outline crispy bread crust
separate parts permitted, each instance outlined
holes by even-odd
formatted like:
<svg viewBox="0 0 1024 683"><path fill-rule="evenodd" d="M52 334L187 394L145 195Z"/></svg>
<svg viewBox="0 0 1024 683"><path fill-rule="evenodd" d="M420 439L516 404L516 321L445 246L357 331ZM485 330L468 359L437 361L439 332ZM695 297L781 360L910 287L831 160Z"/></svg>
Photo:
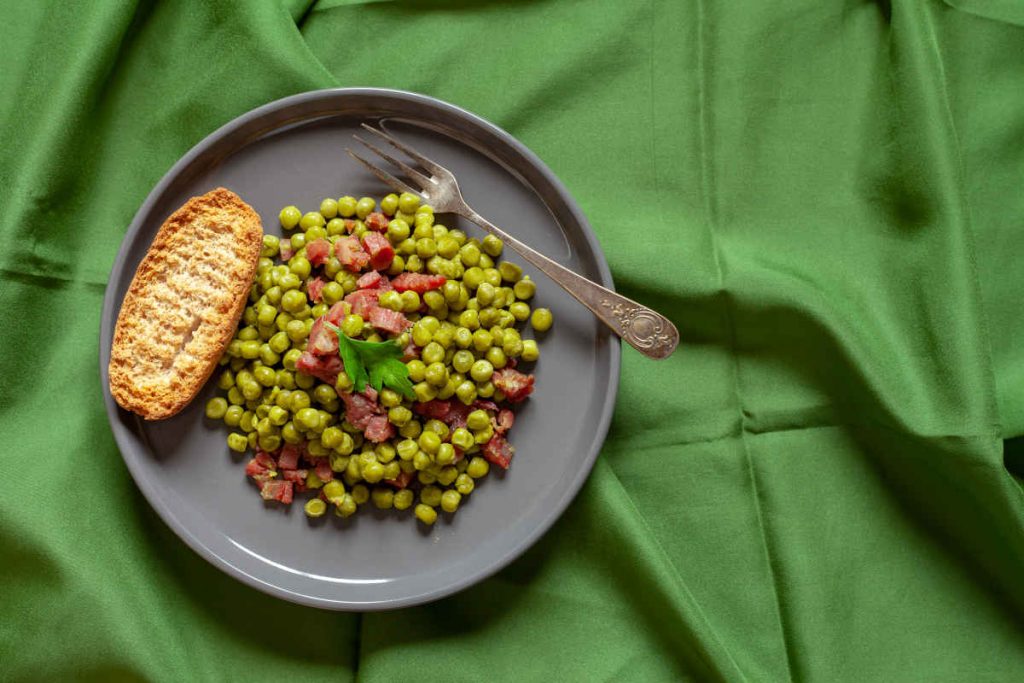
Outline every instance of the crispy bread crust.
<svg viewBox="0 0 1024 683"><path fill-rule="evenodd" d="M259 215L237 195L222 187L199 197L193 197L164 222L138 268L122 303L115 329L109 367L110 391L119 405L149 420L165 419L179 412L194 398L211 375L231 338L247 301L262 246L262 229Z"/></svg>

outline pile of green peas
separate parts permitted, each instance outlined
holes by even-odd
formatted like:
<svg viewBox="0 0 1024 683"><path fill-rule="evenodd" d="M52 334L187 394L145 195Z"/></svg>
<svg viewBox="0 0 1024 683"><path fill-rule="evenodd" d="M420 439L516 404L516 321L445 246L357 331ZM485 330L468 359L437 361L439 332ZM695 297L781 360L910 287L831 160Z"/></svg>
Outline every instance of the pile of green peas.
<svg viewBox="0 0 1024 683"><path fill-rule="evenodd" d="M225 393L207 402L206 417L222 421L233 430L226 439L230 449L240 453L257 449L273 453L285 444L302 445L312 459L327 458L335 478L324 482L310 468L304 487L320 494L305 503L305 514L318 518L332 505L336 514L346 518L370 501L379 509L414 509L415 518L428 525L436 522L438 509L453 514L491 467L479 452L494 434L490 411L479 409L469 412L466 426L453 429L439 419L425 419L413 411L415 401L455 399L470 407L479 398L501 403L506 397L491 381L495 372L515 361L532 363L541 355L535 339L523 337L516 325L528 323L536 333L547 333L554 321L548 308L530 308L537 287L515 262L499 261L504 244L491 234L479 240L438 223L430 206L421 204L416 194L387 195L378 204L372 197L323 199L318 211L302 212L293 205L280 210L279 222L290 237L265 236L253 286L236 333L220 362L223 367L216 384ZM315 320L357 288L358 273L349 272L333 255L318 271L324 283L319 303L309 299L307 285L314 271L304 247L318 238L332 242L350 234L360 238L368 229L364 220L377 210L388 218L386 234L396 253L387 274L424 273L444 275L444 286L424 293L387 291L379 296L379 306L404 313L412 328L395 338L402 347L413 341L420 355L406 363L415 396L413 401L385 387L377 399L399 435L385 443L373 443L345 419L340 393L353 391L350 379L343 372L333 386L295 369ZM348 312L339 326L347 336L377 342L387 339L359 316ZM292 254L287 263L275 263L285 239ZM414 485L396 490L384 481L404 478ZM457 447L466 457L456 458Z"/></svg>

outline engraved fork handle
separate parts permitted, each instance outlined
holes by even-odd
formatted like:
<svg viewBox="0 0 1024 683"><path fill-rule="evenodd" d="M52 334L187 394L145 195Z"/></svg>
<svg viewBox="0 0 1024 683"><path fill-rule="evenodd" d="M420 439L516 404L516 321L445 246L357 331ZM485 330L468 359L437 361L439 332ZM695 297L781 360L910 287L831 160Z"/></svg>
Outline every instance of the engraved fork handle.
<svg viewBox="0 0 1024 683"><path fill-rule="evenodd" d="M501 239L525 259L541 270L592 312L620 337L642 354L653 359L667 358L678 346L679 336L677 328L664 316L632 300L602 286L566 268L509 235L472 209L463 201L456 212Z"/></svg>

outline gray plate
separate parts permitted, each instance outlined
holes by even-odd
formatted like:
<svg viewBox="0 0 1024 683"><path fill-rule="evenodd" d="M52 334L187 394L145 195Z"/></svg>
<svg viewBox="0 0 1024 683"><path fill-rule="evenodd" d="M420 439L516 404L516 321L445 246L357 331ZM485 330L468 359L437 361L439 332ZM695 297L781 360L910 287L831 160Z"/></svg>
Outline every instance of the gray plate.
<svg viewBox="0 0 1024 683"><path fill-rule="evenodd" d="M446 514L429 530L410 520L407 513L364 511L346 521L330 515L308 521L298 503L287 509L263 502L243 472L244 459L228 454L225 428L204 420L202 407L212 387L180 415L160 423L146 423L117 407L108 391L107 365L117 311L135 270L165 217L189 198L221 185L238 193L262 215L265 231L280 234L277 212L290 203L309 211L324 197L346 194L381 197L387 190L343 153L360 122L377 120L456 174L467 200L483 214L547 255L607 286L612 285L608 266L582 212L556 177L533 153L499 128L455 106L418 94L378 89L334 89L301 94L270 103L232 121L196 145L162 179L135 215L114 265L104 301L101 325L100 364L109 421L124 459L137 484L159 515L188 545L220 569L261 590L298 603L332 609L387 609L423 603L458 591L494 573L520 555L550 527L576 495L590 471L608 429L618 383L620 352L618 340L568 295L529 265L524 270L539 283L536 302L553 310L557 325L541 341L535 394L519 408L511 439L518 452L508 473L491 473L450 520ZM441 221L480 236L478 228L444 215Z"/></svg>

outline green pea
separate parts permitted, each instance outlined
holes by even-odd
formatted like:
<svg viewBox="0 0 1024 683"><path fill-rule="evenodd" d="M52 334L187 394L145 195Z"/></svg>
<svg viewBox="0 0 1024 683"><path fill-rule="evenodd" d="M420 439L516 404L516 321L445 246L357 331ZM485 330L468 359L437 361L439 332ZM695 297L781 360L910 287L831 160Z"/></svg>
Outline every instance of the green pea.
<svg viewBox="0 0 1024 683"><path fill-rule="evenodd" d="M360 336L363 330L364 324L363 318L361 316L353 314L349 314L344 317L340 326L341 331L347 336L353 338Z"/></svg>
<svg viewBox="0 0 1024 683"><path fill-rule="evenodd" d="M523 322L530 316L530 308L528 304L524 302L518 301L511 304L508 309L516 321Z"/></svg>
<svg viewBox="0 0 1024 683"><path fill-rule="evenodd" d="M291 391L289 399L292 412L296 413L311 406L311 400L309 394L306 392L301 390Z"/></svg>
<svg viewBox="0 0 1024 683"><path fill-rule="evenodd" d="M327 507L325 502L318 498L310 498L304 505L304 511L307 516L311 518L319 518L325 514Z"/></svg>
<svg viewBox="0 0 1024 683"><path fill-rule="evenodd" d="M423 271L425 265L417 254L414 253L409 255L406 261L405 270L409 272L419 273Z"/></svg>
<svg viewBox="0 0 1024 683"><path fill-rule="evenodd" d="M521 359L526 362L532 362L538 360L539 356L539 350L536 341L531 339L521 341L522 346Z"/></svg>
<svg viewBox="0 0 1024 683"><path fill-rule="evenodd" d="M251 326L247 326L238 331L237 335L236 335L238 339L245 341L258 339L258 332L255 328Z"/></svg>
<svg viewBox="0 0 1024 683"><path fill-rule="evenodd" d="M476 433L474 439L477 444L482 445L490 441L494 434L493 426L489 425Z"/></svg>
<svg viewBox="0 0 1024 683"><path fill-rule="evenodd" d="M265 304L258 307L257 314L257 322L261 325L272 325L276 318L278 311L273 305Z"/></svg>
<svg viewBox="0 0 1024 683"><path fill-rule="evenodd" d="M452 432L451 439L451 443L464 451L468 450L474 445L473 437L469 430L464 427L459 427Z"/></svg>
<svg viewBox="0 0 1024 683"><path fill-rule="evenodd" d="M469 347L472 342L472 331L465 327L457 327L453 334L453 340L457 347L464 349ZM461 313L457 318L461 321Z"/></svg>
<svg viewBox="0 0 1024 683"><path fill-rule="evenodd" d="M361 220L365 219L369 214L373 212L376 206L376 201L369 197L362 197L357 201L355 212L356 216Z"/></svg>
<svg viewBox="0 0 1024 683"><path fill-rule="evenodd" d="M433 257L437 254L437 244L433 238L423 238L417 240L416 247L416 254L422 259L429 259Z"/></svg>
<svg viewBox="0 0 1024 683"><path fill-rule="evenodd" d="M486 282L497 288L501 285L501 277L499 272L496 268L484 268L484 282Z"/></svg>
<svg viewBox="0 0 1024 683"><path fill-rule="evenodd" d="M437 389L428 383L422 381L416 384L415 384L413 389L416 399L421 402L425 402L433 400L437 397Z"/></svg>
<svg viewBox="0 0 1024 683"><path fill-rule="evenodd" d="M455 488L462 496L469 495L475 487L473 479L467 473L460 473L455 480Z"/></svg>
<svg viewBox="0 0 1024 683"><path fill-rule="evenodd" d="M388 411L388 418L391 423L400 427L408 423L412 418L412 412L406 407L400 405L392 407Z"/></svg>
<svg viewBox="0 0 1024 683"><path fill-rule="evenodd" d="M256 381L261 385L265 387L272 387L276 382L276 373L272 368L265 366L259 366L253 371Z"/></svg>
<svg viewBox="0 0 1024 683"><path fill-rule="evenodd" d="M311 317L306 320L308 328L311 328L314 320L327 314L329 306L322 302L311 307Z"/></svg>
<svg viewBox="0 0 1024 683"><path fill-rule="evenodd" d="M473 347L479 352L484 352L491 348L493 343L493 337L486 329L477 329L473 334Z"/></svg>
<svg viewBox="0 0 1024 683"><path fill-rule="evenodd" d="M293 342L300 342L308 337L306 326L304 322L300 320L292 320L287 325L285 331L288 338Z"/></svg>
<svg viewBox="0 0 1024 683"><path fill-rule="evenodd" d="M278 254L279 246L279 239L276 235L266 234L263 236L262 243L261 256L268 258L274 257Z"/></svg>
<svg viewBox="0 0 1024 683"><path fill-rule="evenodd" d="M293 422L287 421L281 428L281 437L286 443L293 444L298 444L305 441L304 437L297 430Z"/></svg>
<svg viewBox="0 0 1024 683"><path fill-rule="evenodd" d="M479 316L477 311L472 309L468 309L459 314L459 324L460 326L469 330L475 330L479 328Z"/></svg>
<svg viewBox="0 0 1024 683"><path fill-rule="evenodd" d="M372 462L362 467L361 472L364 479L369 483L378 483L384 476L384 466L378 462Z"/></svg>
<svg viewBox="0 0 1024 683"><path fill-rule="evenodd" d="M425 381L434 386L439 387L445 385L448 381L448 372L445 366L442 362L433 362L427 366L425 373Z"/></svg>
<svg viewBox="0 0 1024 683"><path fill-rule="evenodd" d="M243 341L241 345L241 357L248 360L253 360L258 358L261 345L259 341L253 340Z"/></svg>
<svg viewBox="0 0 1024 683"><path fill-rule="evenodd" d="M420 198L418 195L406 192L403 192L397 199L397 207L404 213L411 214L415 213L420 206Z"/></svg>
<svg viewBox="0 0 1024 683"><path fill-rule="evenodd" d="M393 390L388 388L383 388L379 394L379 401L382 406L386 408L389 408L397 406L401 404L401 396Z"/></svg>
<svg viewBox="0 0 1024 683"><path fill-rule="evenodd" d="M423 301L432 311L436 311L447 305L446 304L445 297L440 291L432 290L423 294Z"/></svg>
<svg viewBox="0 0 1024 683"><path fill-rule="evenodd" d="M236 387L231 387L227 393L227 400L232 405L240 406L244 404L246 400L239 389Z"/></svg>
<svg viewBox="0 0 1024 683"><path fill-rule="evenodd" d="M391 509L393 506L395 492L386 487L376 487L371 494L371 498L375 507L379 509Z"/></svg>
<svg viewBox="0 0 1024 683"><path fill-rule="evenodd" d="M357 510L357 504L351 494L344 494L340 502L336 504L335 513L339 516L343 517L348 517L354 514Z"/></svg>
<svg viewBox="0 0 1024 683"><path fill-rule="evenodd" d="M507 364L507 358L502 348L494 346L486 350L485 357L486 361L490 363L495 369L499 369L504 368Z"/></svg>
<svg viewBox="0 0 1024 683"><path fill-rule="evenodd" d="M450 513L454 513L458 508L461 501L461 495L457 490L449 489L442 494L440 504L443 511Z"/></svg>
<svg viewBox="0 0 1024 683"><path fill-rule="evenodd" d="M329 219L335 218L338 214L338 202L332 198L327 198L321 201L319 212L322 216Z"/></svg>
<svg viewBox="0 0 1024 683"><path fill-rule="evenodd" d="M313 397L316 401L322 404L330 403L332 401L336 400L338 396L334 388L327 384L318 384L314 390Z"/></svg>
<svg viewBox="0 0 1024 683"><path fill-rule="evenodd" d="M302 350L293 348L287 351L282 358L282 363L285 368L291 371L295 370L297 361L302 354Z"/></svg>
<svg viewBox="0 0 1024 683"><path fill-rule="evenodd" d="M485 253L481 253L479 265L485 271L494 267L494 262L490 256Z"/></svg>
<svg viewBox="0 0 1024 683"><path fill-rule="evenodd" d="M422 361L427 364L443 362L445 354L444 348L436 342L431 341L422 351L421 354Z"/></svg>
<svg viewBox="0 0 1024 683"><path fill-rule="evenodd" d="M503 242L496 236L489 234L484 237L481 245L484 252L493 258L497 258L501 253L503 249Z"/></svg>
<svg viewBox="0 0 1024 683"><path fill-rule="evenodd" d="M234 375L230 369L225 369L219 377L217 385L219 389L225 390L230 389L235 383L235 379Z"/></svg>
<svg viewBox="0 0 1024 683"><path fill-rule="evenodd" d="M531 324L536 331L541 332L545 332L549 330L553 323L553 317L551 311L546 308L536 308L531 315Z"/></svg>
<svg viewBox="0 0 1024 683"><path fill-rule="evenodd" d="M411 506L414 499L414 495L412 491L408 489L404 489L394 493L393 503L395 510L406 510Z"/></svg>
<svg viewBox="0 0 1024 683"><path fill-rule="evenodd" d="M468 428L474 431L480 431L491 425L490 418L487 413L483 410L478 409L471 412L466 419L466 423Z"/></svg>
<svg viewBox="0 0 1024 683"><path fill-rule="evenodd" d="M525 345L524 341L516 337L507 337L502 345L502 349L505 355L508 357L516 358L522 355Z"/></svg>
<svg viewBox="0 0 1024 683"><path fill-rule="evenodd" d="M297 207L292 205L283 208L279 214L279 221L282 227L287 230L292 230L298 225L302 217L301 211Z"/></svg>
<svg viewBox="0 0 1024 683"><path fill-rule="evenodd" d="M272 366L277 364L280 360L280 355L273 350L268 343L263 343L260 348L259 359L267 366Z"/></svg>
<svg viewBox="0 0 1024 683"><path fill-rule="evenodd" d="M409 379L413 382L420 382L424 380L425 376L426 364L422 361L418 359L413 359L405 363L409 374Z"/></svg>
<svg viewBox="0 0 1024 683"><path fill-rule="evenodd" d="M294 421L299 429L312 430L320 425L320 416L318 410L308 407L295 411Z"/></svg>
<svg viewBox="0 0 1024 683"><path fill-rule="evenodd" d="M222 418L228 427L235 427L239 426L239 423L244 412L244 409L239 405L228 405Z"/></svg>
<svg viewBox="0 0 1024 683"><path fill-rule="evenodd" d="M343 431L341 441L335 448L336 452L342 455L348 455L355 449L355 442L351 435Z"/></svg>
<svg viewBox="0 0 1024 683"><path fill-rule="evenodd" d="M304 233L295 233L290 238L290 244L292 251L297 252L305 247L307 239Z"/></svg>
<svg viewBox="0 0 1024 683"><path fill-rule="evenodd" d="M291 313L295 313L301 310L306 304L306 295L297 289L292 288L285 292L282 298L282 307L287 311Z"/></svg>
<svg viewBox="0 0 1024 683"><path fill-rule="evenodd" d="M279 431L277 427L271 423L268 417L264 417L257 422L256 429L257 433L261 436L278 435Z"/></svg>
<svg viewBox="0 0 1024 683"><path fill-rule="evenodd" d="M479 263L481 253L479 247L472 241L461 246L459 253L460 259L464 266L471 267L469 268L476 267Z"/></svg>
<svg viewBox="0 0 1024 683"><path fill-rule="evenodd" d="M454 447L449 443L441 443L435 458L435 463L443 465L448 465L454 462L455 456Z"/></svg>
<svg viewBox="0 0 1024 683"><path fill-rule="evenodd" d="M475 456L470 461L466 471L469 476L474 479L478 479L486 476L489 470L489 465L487 461L481 457Z"/></svg>
<svg viewBox="0 0 1024 683"><path fill-rule="evenodd" d="M405 259L400 255L396 254L393 258L392 262L387 271L388 274L394 276L399 274L405 271Z"/></svg>
<svg viewBox="0 0 1024 683"><path fill-rule="evenodd" d="M237 433L230 433L227 437L227 446L233 451L241 453L246 451L249 445L247 437Z"/></svg>
<svg viewBox="0 0 1024 683"><path fill-rule="evenodd" d="M421 306L420 298L418 293L414 291L409 290L401 293L402 310L406 313L413 313L419 310Z"/></svg>
<svg viewBox="0 0 1024 683"><path fill-rule="evenodd" d="M477 389L474 383L469 381L464 381L457 384L455 391L456 395L463 404L468 405L472 403L477 398Z"/></svg>
<svg viewBox="0 0 1024 683"><path fill-rule="evenodd" d="M460 350L453 354L451 362L454 369L460 373L465 373L469 371L474 361L474 357L472 353L464 350Z"/></svg>
<svg viewBox="0 0 1024 683"><path fill-rule="evenodd" d="M411 461L419 449L418 443L414 440L410 438L406 438L398 443L396 447L397 453L400 459L406 461Z"/></svg>
<svg viewBox="0 0 1024 683"><path fill-rule="evenodd" d="M478 288L481 283L485 280L484 270L476 266L468 268L464 273L463 278L464 285L470 289L474 290ZM467 247L463 247L464 250Z"/></svg>
<svg viewBox="0 0 1024 683"><path fill-rule="evenodd" d="M354 197L348 196L343 196L337 200L338 214L343 217L350 218L356 213L357 201Z"/></svg>
<svg viewBox="0 0 1024 683"><path fill-rule="evenodd" d="M494 370L493 364L487 360L482 359L474 362L470 370L470 376L477 382L487 382L491 377Z"/></svg>
<svg viewBox="0 0 1024 683"><path fill-rule="evenodd" d="M421 503L416 505L414 512L415 517L421 522L429 526L435 524L437 517L437 512L431 507Z"/></svg>
<svg viewBox="0 0 1024 683"><path fill-rule="evenodd" d="M398 244L409 238L410 232L410 226L406 221L399 219L394 219L389 222L387 229L387 236L393 244Z"/></svg>
<svg viewBox="0 0 1024 683"><path fill-rule="evenodd" d="M308 278L311 272L311 264L305 257L296 255L289 262L289 268L292 274L296 275L301 280ZM285 290L290 287L284 286Z"/></svg>
<svg viewBox="0 0 1024 683"><path fill-rule="evenodd" d="M206 405L205 410L206 417L212 419L222 419L226 414L228 410L228 403L226 399L222 397L214 397L209 400Z"/></svg>
<svg viewBox="0 0 1024 683"><path fill-rule="evenodd" d="M476 385L476 394L481 398L489 398L495 395L495 386L494 382L487 380L486 382Z"/></svg>
<svg viewBox="0 0 1024 683"><path fill-rule="evenodd" d="M435 332L433 336L434 340L446 350L451 347L455 331L455 327L447 322L443 326Z"/></svg>
<svg viewBox="0 0 1024 683"><path fill-rule="evenodd" d="M528 300L532 298L536 291L536 286L529 276L523 276L525 277L514 284L513 289L516 298L523 300Z"/></svg>
<svg viewBox="0 0 1024 683"><path fill-rule="evenodd" d="M517 264L506 261L499 264L498 267L499 272L503 280L512 283L517 283L523 278L522 268Z"/></svg>
<svg viewBox="0 0 1024 683"><path fill-rule="evenodd" d="M401 311L403 307L402 295L398 292L393 290L389 290L381 293L378 298L378 304L382 307L394 311Z"/></svg>
<svg viewBox="0 0 1024 683"><path fill-rule="evenodd" d="M324 216L317 212L307 212L302 217L298 225L304 230L307 230L312 227L319 227L325 224Z"/></svg>
<svg viewBox="0 0 1024 683"><path fill-rule="evenodd" d="M459 283L453 280L448 280L442 287L441 292L443 295L445 302L450 305L458 302L460 294L460 287Z"/></svg>
<svg viewBox="0 0 1024 683"><path fill-rule="evenodd" d="M339 236L343 235L347 232L344 220L336 217L330 219L327 223L325 228L327 236Z"/></svg>
<svg viewBox="0 0 1024 683"><path fill-rule="evenodd" d="M488 282L482 282L478 287L476 293L476 298L480 306L483 307L489 306L494 302L496 291L495 287Z"/></svg>

